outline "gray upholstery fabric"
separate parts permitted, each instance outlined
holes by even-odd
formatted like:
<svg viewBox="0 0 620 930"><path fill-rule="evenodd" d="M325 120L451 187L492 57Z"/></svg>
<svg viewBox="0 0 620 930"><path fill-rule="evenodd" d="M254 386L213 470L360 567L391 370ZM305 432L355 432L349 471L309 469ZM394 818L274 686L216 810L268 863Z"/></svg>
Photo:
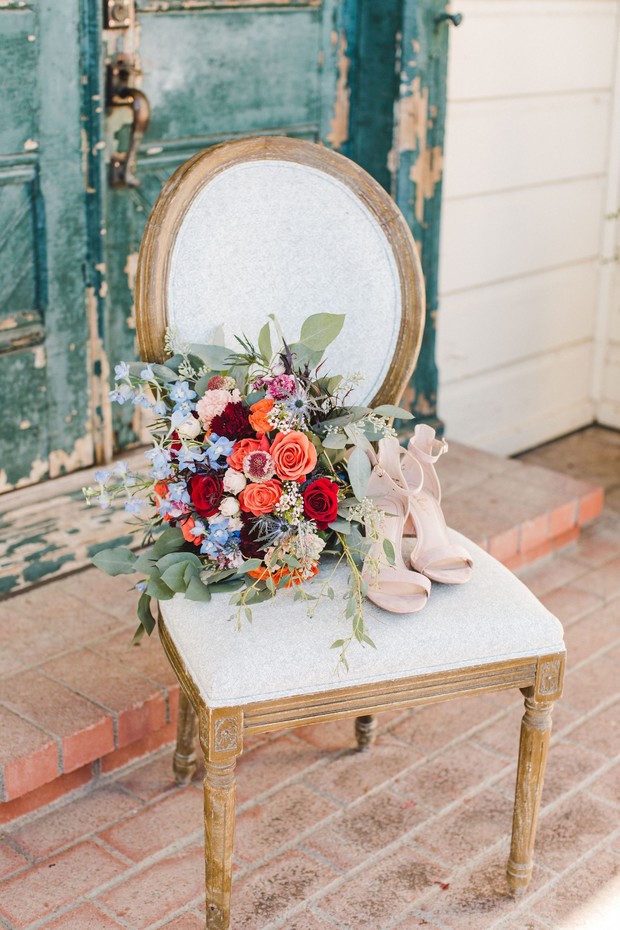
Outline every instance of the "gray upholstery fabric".
<svg viewBox="0 0 620 930"><path fill-rule="evenodd" d="M395 259L384 231L359 198L350 189L323 171L286 161L268 160L237 165L222 172L199 193L183 220L171 257L168 293L170 322L188 342L210 342L217 327L223 325L226 346L238 348L234 335L244 334L255 340L269 313L276 313L290 342L298 338L303 320L311 314L322 312L347 314L343 331L328 349L323 373L349 375L359 370L364 372L364 382L350 396L349 403L366 404L374 397L385 378L395 351L401 320L401 291Z"/></svg>
<svg viewBox="0 0 620 930"><path fill-rule="evenodd" d="M474 572L469 584L449 586L433 583L430 599L423 611L410 615L391 614L366 601L366 624L378 650L353 644L349 652L350 671L337 671L337 651L329 648L334 640L348 636L351 623L342 617L348 572L340 566L331 582L336 594L334 601L321 597L313 617L308 617L306 604L293 601L292 591L280 591L275 599L253 608L253 624L244 620L240 629L230 619L229 594L216 595L209 603L192 603L180 595L160 605L166 626L193 679L209 706L228 706L417 675L563 650L563 627L510 571L461 535L450 530L451 540L464 546L473 554ZM329 575L327 563L306 589L316 593Z"/></svg>

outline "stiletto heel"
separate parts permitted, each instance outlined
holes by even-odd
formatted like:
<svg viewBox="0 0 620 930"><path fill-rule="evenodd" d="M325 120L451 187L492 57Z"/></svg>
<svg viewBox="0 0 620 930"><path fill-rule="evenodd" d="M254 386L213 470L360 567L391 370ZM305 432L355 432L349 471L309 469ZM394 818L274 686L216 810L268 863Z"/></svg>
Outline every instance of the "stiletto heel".
<svg viewBox="0 0 620 930"><path fill-rule="evenodd" d="M379 460L375 462L369 483L367 493L384 515L379 528L379 536L368 555L362 573L368 585L366 596L383 609L398 613L413 613L422 609L427 602L431 586L428 578L406 566L402 554L402 545L404 525L409 511L409 495L406 486L399 486L390 473L392 464L391 459L398 456L398 441L394 440L397 448L395 452L382 444L390 441L381 439ZM384 538L392 544L395 558L394 564L389 564L383 546Z"/></svg>
<svg viewBox="0 0 620 930"><path fill-rule="evenodd" d="M443 440L437 440L433 429L429 425L421 424L416 426L407 450L402 453L402 477L409 487L409 519L406 528L413 527L416 538L410 557L412 567L434 581L447 584L462 584L470 580L473 565L471 557L465 548L449 542L446 523L441 507L441 488L434 465L442 454L448 450L448 444Z"/></svg>

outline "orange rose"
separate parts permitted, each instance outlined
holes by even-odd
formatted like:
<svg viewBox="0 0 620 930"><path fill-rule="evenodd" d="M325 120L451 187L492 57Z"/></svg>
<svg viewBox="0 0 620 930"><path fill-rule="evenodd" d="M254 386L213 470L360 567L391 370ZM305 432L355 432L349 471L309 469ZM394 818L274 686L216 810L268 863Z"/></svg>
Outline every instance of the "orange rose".
<svg viewBox="0 0 620 930"><path fill-rule="evenodd" d="M288 581L281 586L285 588L289 588L296 584L302 583L303 579L301 573L297 570L290 571L288 568L284 567L272 573L265 567L249 571L248 575L259 580L266 581L270 576L275 584L279 585L282 580L288 577ZM310 577L314 577L319 571L318 565L315 564L312 569L312 573Z"/></svg>
<svg viewBox="0 0 620 930"><path fill-rule="evenodd" d="M282 487L280 482L276 479L270 479L260 483L249 483L244 490L240 492L238 499L242 510L251 513L255 516L271 513L281 497L282 493Z"/></svg>
<svg viewBox="0 0 620 930"><path fill-rule="evenodd" d="M202 536L198 535L192 535L191 530L195 529L195 520L190 516L178 523L179 527L185 540L197 546L201 545L202 541Z"/></svg>
<svg viewBox="0 0 620 930"><path fill-rule="evenodd" d="M243 472L243 462L245 457L250 453L257 450L269 452L269 443L265 436L261 440L248 438L236 441L231 455L227 457L227 462L229 466L237 471Z"/></svg>
<svg viewBox="0 0 620 930"><path fill-rule="evenodd" d="M268 415L274 407L274 401L272 398L265 397L265 398L253 404L250 408L252 412L249 418L250 426L257 432L268 432L274 428L269 420Z"/></svg>
<svg viewBox="0 0 620 930"><path fill-rule="evenodd" d="M271 446L270 453L273 459L277 476L283 480L303 482L308 474L313 470L317 462L317 451L305 434L298 431L292 431L288 433L278 433Z"/></svg>
<svg viewBox="0 0 620 930"><path fill-rule="evenodd" d="M155 493L159 498L163 499L167 498L168 494L168 483L164 481L159 481L155 484L153 489Z"/></svg>

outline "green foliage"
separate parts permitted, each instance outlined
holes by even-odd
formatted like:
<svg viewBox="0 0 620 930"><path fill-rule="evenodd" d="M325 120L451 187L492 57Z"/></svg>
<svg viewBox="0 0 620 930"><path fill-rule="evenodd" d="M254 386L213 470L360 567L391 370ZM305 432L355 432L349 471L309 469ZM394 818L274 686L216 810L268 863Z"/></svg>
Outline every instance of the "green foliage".
<svg viewBox="0 0 620 930"><path fill-rule="evenodd" d="M118 548L104 549L94 555L92 561L99 569L112 576L116 576L122 574L132 574L135 570L136 556L130 549L123 547L116 547Z"/></svg>

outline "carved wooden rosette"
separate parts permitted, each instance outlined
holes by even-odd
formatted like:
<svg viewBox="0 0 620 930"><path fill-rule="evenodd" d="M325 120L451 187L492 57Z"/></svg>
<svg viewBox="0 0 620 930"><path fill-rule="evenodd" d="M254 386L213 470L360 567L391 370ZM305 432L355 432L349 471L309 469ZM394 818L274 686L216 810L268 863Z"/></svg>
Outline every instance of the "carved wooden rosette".
<svg viewBox="0 0 620 930"><path fill-rule="evenodd" d="M561 655L539 657L537 665L535 682L533 686L521 689L525 699L525 712L522 719L516 782L511 849L507 869L508 885L514 894L524 893L531 878L533 851L552 724L551 713L554 701L560 697L562 690L565 656Z"/></svg>
<svg viewBox="0 0 620 930"><path fill-rule="evenodd" d="M205 836L206 900L206 930L229 930L235 812L236 785L235 772L236 760L242 749L243 727L243 714L241 708L202 708L199 717L199 737L205 760L204 801Z"/></svg>

